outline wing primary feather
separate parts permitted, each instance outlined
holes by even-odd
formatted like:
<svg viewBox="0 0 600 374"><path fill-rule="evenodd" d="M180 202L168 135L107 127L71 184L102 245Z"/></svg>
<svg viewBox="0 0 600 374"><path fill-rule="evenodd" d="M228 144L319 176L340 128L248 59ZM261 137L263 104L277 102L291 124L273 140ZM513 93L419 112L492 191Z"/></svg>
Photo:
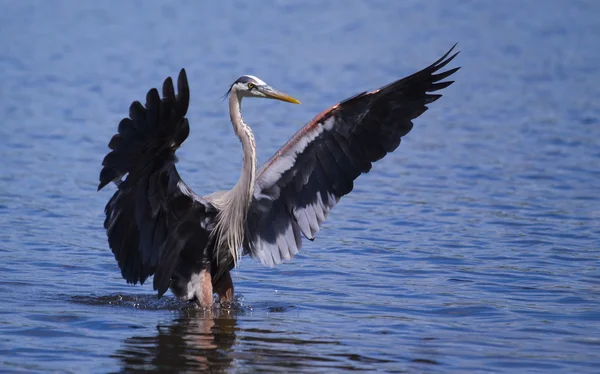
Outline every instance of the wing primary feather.
<svg viewBox="0 0 600 374"><path fill-rule="evenodd" d="M455 81L444 81L446 82L435 83L431 84L428 89L427 92L434 92L445 88L451 85Z"/></svg>
<svg viewBox="0 0 600 374"><path fill-rule="evenodd" d="M446 72L433 75L432 74L432 78L433 82L437 82L450 76L459 70L460 69L459 67L446 71ZM429 88L428 87L427 92L429 92L432 90ZM455 81L451 81L448 85L452 84ZM431 84L430 87L432 86Z"/></svg>
<svg viewBox="0 0 600 374"><path fill-rule="evenodd" d="M162 87L163 96L164 100L168 101L173 102L176 100L173 82L171 77L167 77L163 83L163 89Z"/></svg>

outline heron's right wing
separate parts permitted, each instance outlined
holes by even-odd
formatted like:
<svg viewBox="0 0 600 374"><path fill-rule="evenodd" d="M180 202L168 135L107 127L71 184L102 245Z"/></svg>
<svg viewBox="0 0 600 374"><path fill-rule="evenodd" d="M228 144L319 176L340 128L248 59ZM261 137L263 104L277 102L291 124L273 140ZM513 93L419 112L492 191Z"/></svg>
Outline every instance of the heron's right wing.
<svg viewBox="0 0 600 374"><path fill-rule="evenodd" d="M119 124L118 133L113 136L109 144L112 151L103 159L99 190L112 181L116 184L118 189L105 207L106 218L104 224L107 233L109 244L121 270L122 276L130 283L143 283L147 278L155 273L153 288L161 295L166 291L180 256L197 256L203 254L208 241L208 230L215 212L213 207L189 188L181 179L175 166L176 159L175 152L189 134L189 124L186 115L189 103L189 89L186 74L182 68L178 80L178 92L176 96L171 78L164 81L162 101L156 89L151 89L147 94L145 107L137 101L132 103L128 118L124 118ZM194 257L187 259L192 262L205 260Z"/></svg>
<svg viewBox="0 0 600 374"><path fill-rule="evenodd" d="M424 69L376 90L361 93L339 103L321 113L299 131L259 170L253 199L248 218L245 252L258 259L267 266L273 266L292 257L299 251L302 244L301 235L313 240L330 211L342 197L352 191L354 180L371 169L372 164L397 148L403 136L410 132L413 126L413 120L425 112L429 105L441 96L437 91L449 86L453 81L443 81L459 69L457 68L441 71L458 53L450 55L454 47L440 59Z"/></svg>

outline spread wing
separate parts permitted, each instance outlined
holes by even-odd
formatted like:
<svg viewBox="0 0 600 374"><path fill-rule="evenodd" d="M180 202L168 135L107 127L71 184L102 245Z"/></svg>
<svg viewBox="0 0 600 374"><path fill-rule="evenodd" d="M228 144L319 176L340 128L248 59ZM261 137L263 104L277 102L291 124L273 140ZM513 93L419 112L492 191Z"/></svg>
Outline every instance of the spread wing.
<svg viewBox="0 0 600 374"><path fill-rule="evenodd" d="M250 210L244 251L262 262L265 266L274 266L294 256L301 249L302 235L312 241L330 211L342 197L352 191L354 181L360 174L369 172L373 163L398 148L402 137L413 128L413 121L428 109L427 105L439 99L441 95L431 93L449 86L454 81L441 81L456 72L459 68L438 72L456 57L458 51L450 56L454 46L445 55L433 64L418 72L374 91L360 93L322 112L298 132L259 170L253 199Z"/></svg>
<svg viewBox="0 0 600 374"><path fill-rule="evenodd" d="M121 270L122 276L130 283L143 283L150 276L156 273L153 286L161 295L166 291L180 256L184 256L190 261L199 262L204 259L198 257L207 245L209 225L214 214L214 208L190 189L181 179L175 166L176 160L175 151L189 135L189 124L186 115L189 102L189 89L186 74L182 68L178 80L178 92L176 96L170 76L164 81L162 100L156 89L151 89L147 94L145 107L137 101L132 103L128 118L123 118L118 127L118 133L113 136L109 144L110 151L103 160L98 191L112 181L117 185L118 189L105 207L105 227L109 244Z"/></svg>

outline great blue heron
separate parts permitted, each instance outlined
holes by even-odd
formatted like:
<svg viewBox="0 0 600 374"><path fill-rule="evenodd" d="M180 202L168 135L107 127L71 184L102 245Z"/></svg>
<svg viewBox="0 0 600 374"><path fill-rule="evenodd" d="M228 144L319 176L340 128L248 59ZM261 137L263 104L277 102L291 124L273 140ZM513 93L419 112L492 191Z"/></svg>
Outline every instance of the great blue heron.
<svg viewBox="0 0 600 374"><path fill-rule="evenodd" d="M142 283L154 273L153 287L160 297L170 288L175 295L185 300L194 300L202 307L213 305L213 291L219 295L221 301L232 301L233 287L230 272L242 255L248 254L268 266L274 266L296 255L302 244L301 235L312 241L330 211L341 198L352 190L354 179L371 169L372 164L397 148L401 140L413 127L412 121L427 110L427 106L442 96L430 93L448 87L453 81L442 81L460 68L437 72L456 57L452 47L444 56L423 70L373 91L363 92L345 100L322 112L300 130L260 168L256 168L256 147L252 129L242 120L241 103L243 97L269 98L295 103L299 101L270 87L257 77L246 75L236 80L228 90L230 115L234 130L243 146L243 168L238 182L231 190L204 196L196 195L181 179L175 166L177 160L175 153L189 134L189 124L186 117L189 101L189 89L185 69L179 73L177 96L170 77L164 81L162 100L156 88L148 91L145 108L139 101L132 102L128 118L123 118L108 145L111 150L103 160L98 190L112 181L117 185L117 190L106 206L105 226L109 244L125 279L130 283Z"/></svg>

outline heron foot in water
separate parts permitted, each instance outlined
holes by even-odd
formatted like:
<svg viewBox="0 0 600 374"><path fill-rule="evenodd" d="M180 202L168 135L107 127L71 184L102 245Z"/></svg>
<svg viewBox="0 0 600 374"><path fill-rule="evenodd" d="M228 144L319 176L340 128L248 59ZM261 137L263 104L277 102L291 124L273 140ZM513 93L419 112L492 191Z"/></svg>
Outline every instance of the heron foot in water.
<svg viewBox="0 0 600 374"><path fill-rule="evenodd" d="M234 301L234 288L231 276L229 271L226 271L218 280L214 287L215 292L218 294L220 303L222 305L228 305Z"/></svg>

